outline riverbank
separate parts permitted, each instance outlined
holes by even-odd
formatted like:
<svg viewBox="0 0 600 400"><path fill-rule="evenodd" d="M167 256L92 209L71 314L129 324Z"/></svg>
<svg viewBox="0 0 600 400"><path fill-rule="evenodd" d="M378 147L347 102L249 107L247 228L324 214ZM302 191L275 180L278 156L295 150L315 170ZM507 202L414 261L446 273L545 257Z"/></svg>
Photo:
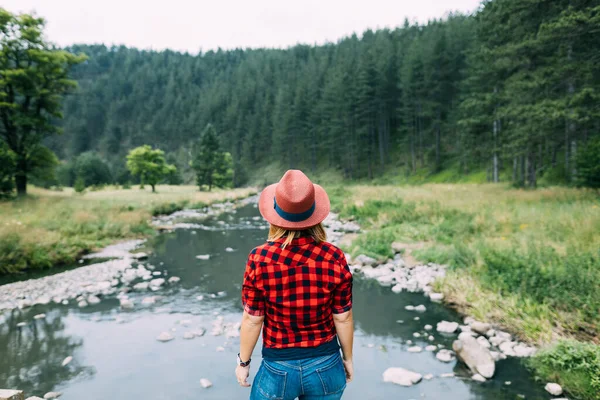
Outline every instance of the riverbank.
<svg viewBox="0 0 600 400"><path fill-rule="evenodd" d="M0 275L17 273L22 271L44 269L62 265L74 264L82 255L122 240L145 238L150 236L156 231L150 222L153 215L172 213L185 207L192 208L202 208L216 202L245 198L257 191L251 188L228 190L216 190L212 192L199 192L195 186L176 186L158 185L156 193L152 193L148 186L144 191L136 187L127 190L112 188L78 194L67 188L62 191L52 191L32 187L28 198L0 203Z"/></svg>
<svg viewBox="0 0 600 400"><path fill-rule="evenodd" d="M354 218L367 232L344 246L353 255L366 254L383 260L394 256L394 249L402 249L406 262L433 262L449 266L445 277L436 282L434 289L444 294L445 303L463 313L482 321L489 321L513 333L518 339L543 348L531 362L542 379L556 380L578 399L598 399L600 384L597 379L600 363L599 337L600 333L600 291L596 290L600 277L600 201L594 192L563 188L542 189L537 191L512 190L500 185L425 185L416 187L372 186L357 185L348 187L328 187L334 209L340 211L342 218Z"/></svg>

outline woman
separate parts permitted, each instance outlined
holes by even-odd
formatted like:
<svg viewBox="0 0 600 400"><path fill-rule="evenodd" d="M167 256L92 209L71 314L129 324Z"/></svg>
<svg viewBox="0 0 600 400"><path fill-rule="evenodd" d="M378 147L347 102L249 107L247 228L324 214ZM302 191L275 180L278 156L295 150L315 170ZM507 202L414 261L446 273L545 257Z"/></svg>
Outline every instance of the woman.
<svg viewBox="0 0 600 400"><path fill-rule="evenodd" d="M248 258L242 286L242 301L244 310L240 335L240 350L236 375L239 385L249 387L248 378L252 353L263 328L263 361L254 379L250 399L311 400L323 399L330 400L340 399L347 384L353 377L352 349L354 332L352 314L352 277L343 253L340 249L326 242L326 233L321 223L327 217L330 207L329 199L323 188L314 184L299 170L289 170L278 183L267 187L261 194L258 207L262 215L271 225L267 243L252 250ZM340 345L344 357L340 356Z"/></svg>

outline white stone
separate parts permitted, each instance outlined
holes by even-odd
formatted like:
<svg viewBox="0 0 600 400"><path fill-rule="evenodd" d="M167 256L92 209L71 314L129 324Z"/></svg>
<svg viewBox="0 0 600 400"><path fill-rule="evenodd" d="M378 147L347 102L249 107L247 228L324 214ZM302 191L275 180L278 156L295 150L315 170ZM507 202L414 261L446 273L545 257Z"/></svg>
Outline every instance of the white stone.
<svg viewBox="0 0 600 400"><path fill-rule="evenodd" d="M430 341L434 341L435 339L435 337L431 335L428 337L429 342Z"/></svg>
<svg viewBox="0 0 600 400"><path fill-rule="evenodd" d="M421 337L421 334L419 332L415 332L414 334L413 332L413 337L417 338Z"/></svg>
<svg viewBox="0 0 600 400"><path fill-rule="evenodd" d="M421 304L421 305L416 306L414 309L415 311L420 312L424 312L426 311L426 307L425 306Z"/></svg>
<svg viewBox="0 0 600 400"><path fill-rule="evenodd" d="M424 326L424 329L428 331L433 329L433 326L428 324Z"/></svg>
<svg viewBox="0 0 600 400"><path fill-rule="evenodd" d="M384 382L389 382L403 386L407 386L408 387L418 383L422 380L422 375L402 368L396 368L392 367L387 369L383 374L383 378Z"/></svg>
<svg viewBox="0 0 600 400"><path fill-rule="evenodd" d="M63 394L60 392L49 392L44 395L44 399L48 400L49 399L54 399L58 398Z"/></svg>
<svg viewBox="0 0 600 400"><path fill-rule="evenodd" d="M414 309L416 308L412 305L407 305L406 307L405 305L405 310L412 311L416 310Z"/></svg>
<svg viewBox="0 0 600 400"><path fill-rule="evenodd" d="M491 348L491 345L489 341L483 336L480 336L476 339L481 346L487 348L487 349Z"/></svg>
<svg viewBox="0 0 600 400"><path fill-rule="evenodd" d="M374 258L366 256L367 255L362 254L358 256L357 256L354 261L359 264L365 266L372 266L376 264L376 260Z"/></svg>
<svg viewBox="0 0 600 400"><path fill-rule="evenodd" d="M195 338L195 334L192 332L185 332L183 336L184 339L193 339Z"/></svg>
<svg viewBox="0 0 600 400"><path fill-rule="evenodd" d="M453 342L453 349L459 359L467 365L474 374L479 374L488 379L494 375L495 371L495 362L488 349L484 347L482 347L476 339L471 337L467 337Z"/></svg>
<svg viewBox="0 0 600 400"><path fill-rule="evenodd" d="M426 352L427 351L431 351L432 352L436 350L437 350L437 346L433 345L429 345L425 347Z"/></svg>
<svg viewBox="0 0 600 400"><path fill-rule="evenodd" d="M535 352L535 348L530 346L528 346L522 343L520 343L513 347L513 353L514 351L516 357L528 357L532 356Z"/></svg>
<svg viewBox="0 0 600 400"><path fill-rule="evenodd" d="M158 341L165 342L175 339L174 338L169 332L163 332L156 338Z"/></svg>
<svg viewBox="0 0 600 400"><path fill-rule="evenodd" d="M427 374L423 376L423 379L428 380L429 380L433 379L434 375L432 374Z"/></svg>
<svg viewBox="0 0 600 400"><path fill-rule="evenodd" d="M496 332L494 329L492 329L488 330L485 334L488 338L490 338L494 336L495 336Z"/></svg>
<svg viewBox="0 0 600 400"><path fill-rule="evenodd" d="M483 335L484 334L492 328L490 324L477 321L475 321L470 324L471 329L479 334Z"/></svg>
<svg viewBox="0 0 600 400"><path fill-rule="evenodd" d="M489 342L494 346L498 347L503 343L508 341L505 338L497 336L492 336L494 337L489 338Z"/></svg>
<svg viewBox="0 0 600 400"><path fill-rule="evenodd" d="M134 307L134 303L132 300L123 298L121 299L120 300L120 307L123 309L133 309Z"/></svg>
<svg viewBox="0 0 600 400"><path fill-rule="evenodd" d="M483 376L479 374L476 374L472 376L472 380L480 382L486 382L486 380Z"/></svg>
<svg viewBox="0 0 600 400"><path fill-rule="evenodd" d="M144 252L140 252L132 254L131 253L131 257L138 260L144 259L148 257L148 254Z"/></svg>
<svg viewBox="0 0 600 400"><path fill-rule="evenodd" d="M440 377L445 378L450 378L455 376L455 374L453 373L444 373L440 375Z"/></svg>
<svg viewBox="0 0 600 400"><path fill-rule="evenodd" d="M71 356L67 356L69 357L66 357L63 361L61 365L64 367L68 365L73 359L73 357Z"/></svg>
<svg viewBox="0 0 600 400"><path fill-rule="evenodd" d="M443 294L439 293L430 293L429 296L431 300L431 301L436 302L441 302L443 299Z"/></svg>
<svg viewBox="0 0 600 400"><path fill-rule="evenodd" d="M206 389L212 387L212 385L213 385L211 381L205 378L201 378L203 379L200 379L200 385L204 388Z"/></svg>
<svg viewBox="0 0 600 400"><path fill-rule="evenodd" d="M453 354L450 350L445 349L441 349L436 355L436 358L440 361L447 363L451 362L455 360L455 358Z"/></svg>
<svg viewBox="0 0 600 400"><path fill-rule="evenodd" d="M413 353L418 353L422 352L422 348L419 346L412 346L407 349L408 352Z"/></svg>
<svg viewBox="0 0 600 400"><path fill-rule="evenodd" d="M437 324L437 328L436 328L438 332L447 333L455 333L458 328L459 324L455 322L442 321Z"/></svg>
<svg viewBox="0 0 600 400"><path fill-rule="evenodd" d="M473 337L474 333L472 332L462 332L458 335L458 339L462 339L466 337Z"/></svg>
<svg viewBox="0 0 600 400"><path fill-rule="evenodd" d="M178 283L181 279L182 278L175 276L173 276L169 278L168 281L171 284Z"/></svg>
<svg viewBox="0 0 600 400"><path fill-rule="evenodd" d="M499 348L501 352L508 356L516 356L516 355L513 349L516 344L516 342L504 342L500 344Z"/></svg>
<svg viewBox="0 0 600 400"><path fill-rule="evenodd" d="M161 278L157 278L150 281L150 286L154 288L158 288L162 286L165 282L165 279Z"/></svg>
<svg viewBox="0 0 600 400"><path fill-rule="evenodd" d="M82 308L88 306L88 304L85 300L81 300L80 302L79 300L78 307Z"/></svg>
<svg viewBox="0 0 600 400"><path fill-rule="evenodd" d="M148 289L149 287L149 283L147 282L142 282L135 284L133 287L134 290L139 291L144 291Z"/></svg>
<svg viewBox="0 0 600 400"><path fill-rule="evenodd" d="M204 297L203 295L200 295L196 297L196 300L201 301L205 298Z"/></svg>
<svg viewBox="0 0 600 400"><path fill-rule="evenodd" d="M559 396L563 393L563 389L562 388L559 384L555 383L547 383L544 388L547 392L554 396Z"/></svg>
<svg viewBox="0 0 600 400"><path fill-rule="evenodd" d="M234 248L228 247L224 250L227 252L233 252L236 250L232 249Z"/></svg>
<svg viewBox="0 0 600 400"><path fill-rule="evenodd" d="M87 299L88 304L93 305L100 303L101 300L98 297L94 295L89 295Z"/></svg>
<svg viewBox="0 0 600 400"><path fill-rule="evenodd" d="M202 328L192 331L195 337L200 337L204 335L206 331L206 330L202 329Z"/></svg>
<svg viewBox="0 0 600 400"><path fill-rule="evenodd" d="M42 313L43 314L38 314L33 317L34 319L39 320L37 319L42 319L46 318L46 314Z"/></svg>
<svg viewBox="0 0 600 400"><path fill-rule="evenodd" d="M35 396L31 396L33 397L29 397L25 400L43 400L42 398Z"/></svg>
<svg viewBox="0 0 600 400"><path fill-rule="evenodd" d="M401 293L403 290L403 286L401 284L397 284L393 286L391 290L395 293Z"/></svg>
<svg viewBox="0 0 600 400"><path fill-rule="evenodd" d="M198 255L197 254L196 259L203 260L209 260L210 258L210 254L207 254L203 255Z"/></svg>
<svg viewBox="0 0 600 400"><path fill-rule="evenodd" d="M151 297L146 297L142 300L142 304L145 305L151 305L155 304L156 300L154 296L149 296Z"/></svg>

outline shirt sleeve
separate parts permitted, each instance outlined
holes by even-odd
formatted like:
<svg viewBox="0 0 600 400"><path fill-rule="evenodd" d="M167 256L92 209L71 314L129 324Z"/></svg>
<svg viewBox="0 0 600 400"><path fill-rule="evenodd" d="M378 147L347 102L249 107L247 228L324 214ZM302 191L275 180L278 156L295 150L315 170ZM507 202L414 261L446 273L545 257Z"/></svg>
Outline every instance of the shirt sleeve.
<svg viewBox="0 0 600 400"><path fill-rule="evenodd" d="M335 314L340 314L348 311L352 309L352 298L353 278L343 253L339 259L338 259L341 269L342 280L333 292L333 297L332 312Z"/></svg>
<svg viewBox="0 0 600 400"><path fill-rule="evenodd" d="M256 268L256 264L249 258L247 262L242 285L242 306L247 313L254 316L262 316L265 312L265 301L263 292L257 288L256 281L257 275Z"/></svg>

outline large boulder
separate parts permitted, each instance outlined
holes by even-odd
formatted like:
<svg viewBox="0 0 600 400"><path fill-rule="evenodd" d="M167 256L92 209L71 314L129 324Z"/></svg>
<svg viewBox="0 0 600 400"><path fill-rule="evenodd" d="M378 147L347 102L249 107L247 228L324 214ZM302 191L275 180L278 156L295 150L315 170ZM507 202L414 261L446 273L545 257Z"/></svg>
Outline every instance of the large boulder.
<svg viewBox="0 0 600 400"><path fill-rule="evenodd" d="M397 368L393 367L387 369L383 374L383 378L384 382L389 382L403 386L411 386L421 381L422 379L422 375L402 368Z"/></svg>
<svg viewBox="0 0 600 400"><path fill-rule="evenodd" d="M545 387L545 390L549 393L554 396L559 396L563 393L563 389L562 388L559 384L555 383L547 383Z"/></svg>
<svg viewBox="0 0 600 400"><path fill-rule="evenodd" d="M481 345L475 338L465 336L460 339L453 342L453 349L459 360L465 363L474 374L479 374L484 377L489 379L495 374L495 362L489 350Z"/></svg>
<svg viewBox="0 0 600 400"><path fill-rule="evenodd" d="M481 335L483 335L492 328L491 324L477 321L475 321L471 323L471 329Z"/></svg>
<svg viewBox="0 0 600 400"><path fill-rule="evenodd" d="M0 400L23 400L24 396L23 391L15 390L10 390L0 389Z"/></svg>

